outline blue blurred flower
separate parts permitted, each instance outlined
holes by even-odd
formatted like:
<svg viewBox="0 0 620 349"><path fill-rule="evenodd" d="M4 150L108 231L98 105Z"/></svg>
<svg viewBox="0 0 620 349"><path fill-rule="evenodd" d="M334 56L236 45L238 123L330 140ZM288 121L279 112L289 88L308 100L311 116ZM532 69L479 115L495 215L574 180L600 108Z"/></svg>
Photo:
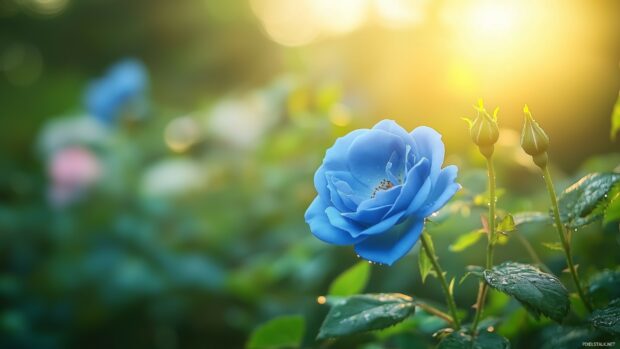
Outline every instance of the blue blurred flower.
<svg viewBox="0 0 620 349"><path fill-rule="evenodd" d="M442 167L444 156L444 145L438 132L424 125L408 133L392 120L383 120L371 129L356 130L338 139L326 153L323 163L315 173L314 182L318 195L306 211L305 218L313 234L325 242L337 245L354 245L358 255L370 261L390 265L402 257L415 245L424 227L425 218L444 206L461 187L456 181L457 166Z"/></svg>
<svg viewBox="0 0 620 349"><path fill-rule="evenodd" d="M140 61L133 59L126 59L109 68L105 76L90 83L85 94L85 103L89 113L105 124L110 125L114 123L122 114L127 114L137 118L142 117L146 111L146 91L148 87L148 74L145 67Z"/></svg>

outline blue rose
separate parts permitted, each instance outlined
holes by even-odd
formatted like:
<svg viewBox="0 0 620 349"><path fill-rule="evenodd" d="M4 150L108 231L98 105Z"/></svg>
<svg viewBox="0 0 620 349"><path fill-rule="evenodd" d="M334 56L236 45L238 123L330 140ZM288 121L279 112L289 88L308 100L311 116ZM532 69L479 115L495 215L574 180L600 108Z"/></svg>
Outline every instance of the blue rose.
<svg viewBox="0 0 620 349"><path fill-rule="evenodd" d="M313 234L322 241L336 245L354 245L359 256L373 262L391 265L406 254L416 243L423 229L426 218L445 205L461 187L456 181L457 166L448 166L442 169L444 157L444 146L440 134L431 128L422 126L408 133L392 120L383 120L371 129L356 130L338 139L326 153L323 163L315 173L314 182L318 194L305 213L305 218Z"/></svg>
<svg viewBox="0 0 620 349"><path fill-rule="evenodd" d="M141 117L146 111L146 91L148 87L148 74L143 64L135 59L126 59L111 67L107 72L105 76L90 83L85 94L85 102L88 112L104 124L111 125L117 120L119 116L125 113L129 114L133 117Z"/></svg>

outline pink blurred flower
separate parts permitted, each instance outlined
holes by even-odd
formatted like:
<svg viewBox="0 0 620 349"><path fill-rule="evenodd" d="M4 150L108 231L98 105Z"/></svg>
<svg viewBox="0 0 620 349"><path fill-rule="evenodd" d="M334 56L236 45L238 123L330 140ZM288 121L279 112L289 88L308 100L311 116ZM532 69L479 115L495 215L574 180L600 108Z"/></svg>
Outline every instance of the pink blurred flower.
<svg viewBox="0 0 620 349"><path fill-rule="evenodd" d="M60 207L65 206L77 200L91 187L100 179L102 172L101 163L95 154L86 148L77 146L62 149L53 154L48 164L48 173L51 183L49 194L49 199L53 206Z"/></svg>

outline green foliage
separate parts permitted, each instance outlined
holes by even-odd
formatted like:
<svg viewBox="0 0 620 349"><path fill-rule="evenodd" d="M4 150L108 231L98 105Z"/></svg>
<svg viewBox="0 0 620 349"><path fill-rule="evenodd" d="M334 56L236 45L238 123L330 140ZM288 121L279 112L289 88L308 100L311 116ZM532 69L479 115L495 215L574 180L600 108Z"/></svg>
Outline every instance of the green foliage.
<svg viewBox="0 0 620 349"><path fill-rule="evenodd" d="M435 271L433 269L431 261L423 249L424 248L420 248L419 253L418 259L420 274L421 274L422 282L424 283L427 276L430 275L435 275ZM431 237L425 232L422 234L427 234L428 240L428 246L431 251L433 255L435 255L434 250L434 246Z"/></svg>
<svg viewBox="0 0 620 349"><path fill-rule="evenodd" d="M588 288L587 290L590 297L596 304L607 304L612 300L620 297L620 269L613 270L605 270L594 275L589 281Z"/></svg>
<svg viewBox="0 0 620 349"><path fill-rule="evenodd" d="M458 252L463 251L469 247L473 245L478 241L479 241L482 236L484 236L484 231L481 229L479 229L459 236L455 242L449 246L449 250L453 252Z"/></svg>
<svg viewBox="0 0 620 349"><path fill-rule="evenodd" d="M428 313L418 306L414 314L396 325L379 330L374 333L377 338L384 340L390 337L395 336L401 333L406 332L418 331L424 334L431 335L443 328L445 328L450 325L443 319ZM415 302L419 302L418 298Z"/></svg>
<svg viewBox="0 0 620 349"><path fill-rule="evenodd" d="M615 141L616 139L617 134L620 130L620 93L616 101L611 117L611 124L610 133L611 139Z"/></svg>
<svg viewBox="0 0 620 349"><path fill-rule="evenodd" d="M304 316L296 315L291 316L281 316L271 320L266 323L261 325L255 329L246 345L246 349L269 349L292 348L296 348L300 346L303 337L305 326Z"/></svg>
<svg viewBox="0 0 620 349"><path fill-rule="evenodd" d="M492 287L513 297L523 304L529 312L537 318L542 314L558 322L562 320L569 311L570 303L567 291L558 278L553 275L542 272L538 269L530 265L511 262L506 262L496 266L491 270L484 270L484 277L487 283Z"/></svg>
<svg viewBox="0 0 620 349"><path fill-rule="evenodd" d="M607 224L611 222L620 221L620 192L617 192L610 200L610 202L605 211L604 216L604 224Z"/></svg>
<svg viewBox="0 0 620 349"><path fill-rule="evenodd" d="M347 296L356 294L362 292L366 286L370 276L370 264L364 261L360 261L342 273L334 280L330 286L328 294L334 296Z"/></svg>
<svg viewBox="0 0 620 349"><path fill-rule="evenodd" d="M457 332L454 332L442 339L437 348L438 349L510 349L510 342L505 338L495 333L486 331L481 331L476 338L462 330Z"/></svg>
<svg viewBox="0 0 620 349"><path fill-rule="evenodd" d="M320 329L317 339L323 339L344 336L367 331L381 329L397 324L415 312L415 305L412 299L406 295L398 294L363 294L345 298L340 302L333 304Z"/></svg>
<svg viewBox="0 0 620 349"><path fill-rule="evenodd" d="M569 228L574 229L584 226L602 217L605 208L609 205L607 198L608 194L614 185L620 182L620 174L616 173L593 173L584 177L568 188L559 196L558 200L562 222Z"/></svg>
<svg viewBox="0 0 620 349"><path fill-rule="evenodd" d="M507 214L498 224L497 227L497 231L505 233L514 231L516 228L516 224L514 218L511 214Z"/></svg>
<svg viewBox="0 0 620 349"><path fill-rule="evenodd" d="M579 327L571 327L555 325L547 328L543 330L540 340L542 344L541 349L565 349L580 348L584 347L582 342L592 341L596 339L597 335L587 328Z"/></svg>
<svg viewBox="0 0 620 349"><path fill-rule="evenodd" d="M615 299L606 307L602 309L595 310L590 317L590 321L593 326L598 329L604 331L613 335L620 336L620 299Z"/></svg>

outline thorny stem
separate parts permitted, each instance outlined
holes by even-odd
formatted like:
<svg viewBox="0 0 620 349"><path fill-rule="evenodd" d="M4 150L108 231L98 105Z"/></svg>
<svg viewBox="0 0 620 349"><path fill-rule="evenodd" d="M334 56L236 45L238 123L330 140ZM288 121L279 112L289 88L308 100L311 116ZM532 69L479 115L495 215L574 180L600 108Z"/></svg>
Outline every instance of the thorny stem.
<svg viewBox="0 0 620 349"><path fill-rule="evenodd" d="M486 156L488 172L489 188L489 199L488 222L488 239L486 261L486 269L491 269L493 266L493 250L495 242L496 228L495 217L496 199L496 195L495 191L496 187L494 166L492 156L493 155ZM477 327L480 321L486 297L488 286L483 280L479 284L479 290L475 307L476 311L472 327L473 332L477 333Z"/></svg>
<svg viewBox="0 0 620 349"><path fill-rule="evenodd" d="M415 303L417 307L418 307L429 313L441 318L449 323L454 324L454 320L450 315L445 313L438 309L428 304L422 302L416 301Z"/></svg>
<svg viewBox="0 0 620 349"><path fill-rule="evenodd" d="M542 169L548 193L549 193L550 199L552 206L554 218L554 222L562 244L563 250L564 250L568 267L579 296L582 301L589 312L592 312L592 307L587 299L583 290L575 267L573 261L570 243L565 232L564 227L561 221L557 199L555 191L548 167L544 166Z"/></svg>
<svg viewBox="0 0 620 349"><path fill-rule="evenodd" d="M457 315L457 310L455 302L445 278L443 271L438 263L437 258L433 251L429 247L428 237L426 233L422 233L420 241L421 239L422 246L432 265L435 271L443 289L448 307L452 316L454 326L456 330L460 330L460 322Z"/></svg>

